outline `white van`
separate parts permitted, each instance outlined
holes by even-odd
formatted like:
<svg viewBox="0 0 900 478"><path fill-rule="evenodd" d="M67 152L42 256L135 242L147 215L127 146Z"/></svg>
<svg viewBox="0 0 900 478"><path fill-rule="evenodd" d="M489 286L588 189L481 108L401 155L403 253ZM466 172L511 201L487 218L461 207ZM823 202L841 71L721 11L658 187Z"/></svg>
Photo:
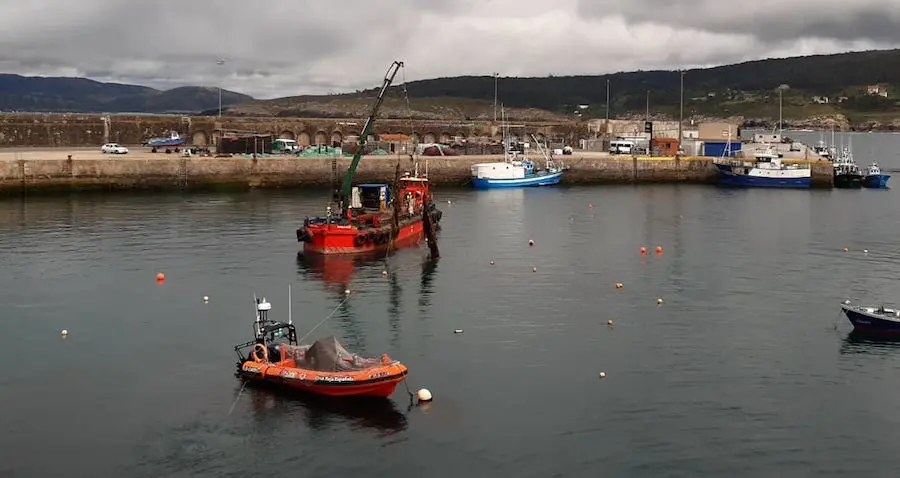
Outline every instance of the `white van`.
<svg viewBox="0 0 900 478"><path fill-rule="evenodd" d="M614 155L617 154L632 154L634 147L634 142L626 140L615 140L610 142L609 153Z"/></svg>

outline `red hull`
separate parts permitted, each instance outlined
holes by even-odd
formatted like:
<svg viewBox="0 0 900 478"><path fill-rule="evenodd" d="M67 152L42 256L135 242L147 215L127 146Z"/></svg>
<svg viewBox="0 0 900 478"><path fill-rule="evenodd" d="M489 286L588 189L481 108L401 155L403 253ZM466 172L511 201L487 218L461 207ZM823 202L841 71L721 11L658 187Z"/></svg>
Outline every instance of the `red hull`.
<svg viewBox="0 0 900 478"><path fill-rule="evenodd" d="M329 224L309 228L311 242L304 242L304 254L367 254L385 252L392 248L394 249L413 246L419 244L424 238L423 221L419 219L402 222L397 236L393 241L387 240L377 241L377 236L390 237L390 228L381 228L371 231L361 230L354 226ZM361 235L373 237L360 245L357 238Z"/></svg>

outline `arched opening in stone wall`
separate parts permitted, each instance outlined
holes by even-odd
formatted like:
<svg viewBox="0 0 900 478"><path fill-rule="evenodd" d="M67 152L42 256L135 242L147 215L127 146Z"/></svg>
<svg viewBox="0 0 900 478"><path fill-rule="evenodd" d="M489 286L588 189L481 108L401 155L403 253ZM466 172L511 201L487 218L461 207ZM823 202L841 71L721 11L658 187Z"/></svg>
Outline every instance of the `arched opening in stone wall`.
<svg viewBox="0 0 900 478"><path fill-rule="evenodd" d="M320 130L315 135L315 143L313 143L317 146L322 145L327 145L328 141L328 137L326 133L325 132Z"/></svg>
<svg viewBox="0 0 900 478"><path fill-rule="evenodd" d="M295 134L291 131L287 130L280 132L279 137L281 139L289 139L294 140L295 138Z"/></svg>
<svg viewBox="0 0 900 478"><path fill-rule="evenodd" d="M336 146L334 147L340 146L343 140L343 134L339 131L334 131L331 135L331 140L332 146Z"/></svg>
<svg viewBox="0 0 900 478"><path fill-rule="evenodd" d="M298 138L298 143L303 146L308 146L311 144L310 141L310 134L305 131L301 131Z"/></svg>
<svg viewBox="0 0 900 478"><path fill-rule="evenodd" d="M195 146L208 146L208 134L204 131L195 131L192 136L192 144Z"/></svg>
<svg viewBox="0 0 900 478"><path fill-rule="evenodd" d="M429 132L425 134L423 138L423 142L425 143L433 143L437 142L437 136L435 133Z"/></svg>
<svg viewBox="0 0 900 478"><path fill-rule="evenodd" d="M377 141L377 139L376 135L372 134L369 134L367 137L367 142L373 142Z"/></svg>
<svg viewBox="0 0 900 478"><path fill-rule="evenodd" d="M445 132L440 134L440 143L444 143L445 144L451 142L451 135Z"/></svg>

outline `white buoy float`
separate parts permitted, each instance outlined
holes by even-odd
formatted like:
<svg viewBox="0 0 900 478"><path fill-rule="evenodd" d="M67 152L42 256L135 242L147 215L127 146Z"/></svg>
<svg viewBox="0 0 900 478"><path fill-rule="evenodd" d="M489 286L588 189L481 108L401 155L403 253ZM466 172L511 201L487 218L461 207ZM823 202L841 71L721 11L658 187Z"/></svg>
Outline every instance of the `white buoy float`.
<svg viewBox="0 0 900 478"><path fill-rule="evenodd" d="M209 297L207 296L203 296L202 299L203 302L206 303L209 301Z"/></svg>
<svg viewBox="0 0 900 478"><path fill-rule="evenodd" d="M388 271L387 270L383 270L382 273L383 276L387 276L388 275Z"/></svg>
<svg viewBox="0 0 900 478"><path fill-rule="evenodd" d="M605 378L606 375L604 371L603 373L602 370L599 374L599 378Z"/></svg>
<svg viewBox="0 0 900 478"><path fill-rule="evenodd" d="M351 291L348 289L347 289L344 291L345 295L350 295Z"/></svg>
<svg viewBox="0 0 900 478"><path fill-rule="evenodd" d="M463 333L463 329L455 329L454 332L456 334L461 334Z"/></svg>
<svg viewBox="0 0 900 478"><path fill-rule="evenodd" d="M418 389L417 396L420 402L427 402L432 400L432 396L431 392L427 389L424 388L419 390Z"/></svg>
<svg viewBox="0 0 900 478"><path fill-rule="evenodd" d="M869 251L866 249L864 249L863 252L864 254L868 254Z"/></svg>
<svg viewBox="0 0 900 478"><path fill-rule="evenodd" d="M68 331L66 329L62 329L64 330L61 330L61 336L66 337L68 335Z"/></svg>
<svg viewBox="0 0 900 478"><path fill-rule="evenodd" d="M613 325L614 321L613 323L613 319L612 321L611 319L607 321L607 325Z"/></svg>
<svg viewBox="0 0 900 478"><path fill-rule="evenodd" d="M657 300L657 304L659 305L663 304L663 300L662 298L658 298Z"/></svg>

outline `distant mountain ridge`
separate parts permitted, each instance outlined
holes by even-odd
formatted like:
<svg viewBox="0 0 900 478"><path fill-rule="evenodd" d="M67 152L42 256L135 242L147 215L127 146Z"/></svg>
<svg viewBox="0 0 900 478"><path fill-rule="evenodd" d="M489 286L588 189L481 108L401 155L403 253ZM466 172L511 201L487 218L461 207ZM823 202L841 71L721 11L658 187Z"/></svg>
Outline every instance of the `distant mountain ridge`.
<svg viewBox="0 0 900 478"><path fill-rule="evenodd" d="M687 70L684 74L684 118L742 118L746 124L771 125L779 116L778 85L790 87L782 92L785 124L810 126L859 124L900 126L900 48L749 61L730 65ZM606 113L606 88L609 81L609 114L611 118L643 118L648 108L652 118L678 119L680 104L680 72L671 70L655 70L592 75L533 77L499 77L498 98L510 120L553 120L603 118ZM217 114L218 92L217 88L187 87L161 91L141 86L97 82L78 78L34 78L0 74L0 110L163 113L175 111ZM400 84L391 87L380 117L485 121L494 119L494 77L485 75L426 79L408 83L409 105L402 98ZM308 95L259 100L233 92L223 92L223 114L241 116L365 117L378 88L375 80L371 89L334 95Z"/></svg>
<svg viewBox="0 0 900 478"><path fill-rule="evenodd" d="M0 111L44 112L127 113L195 113L219 107L219 88L189 86L165 90L158 90L150 87L115 83L105 83L83 78L55 77L29 77L13 74L0 74ZM250 96L222 89L222 107L254 100Z"/></svg>

